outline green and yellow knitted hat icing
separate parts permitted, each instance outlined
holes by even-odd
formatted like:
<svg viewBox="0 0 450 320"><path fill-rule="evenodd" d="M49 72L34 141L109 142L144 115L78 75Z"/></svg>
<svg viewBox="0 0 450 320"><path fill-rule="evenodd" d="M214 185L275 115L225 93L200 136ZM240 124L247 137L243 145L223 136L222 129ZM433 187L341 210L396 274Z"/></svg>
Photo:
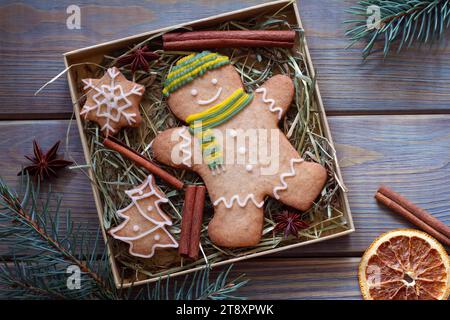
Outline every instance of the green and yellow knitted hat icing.
<svg viewBox="0 0 450 320"><path fill-rule="evenodd" d="M168 75L164 83L163 95L167 96L181 87L199 77L209 70L215 69L230 63L229 58L226 56L221 55L217 53L212 53L208 51L203 51L203 52L196 54L195 53L187 56L179 60Z"/></svg>

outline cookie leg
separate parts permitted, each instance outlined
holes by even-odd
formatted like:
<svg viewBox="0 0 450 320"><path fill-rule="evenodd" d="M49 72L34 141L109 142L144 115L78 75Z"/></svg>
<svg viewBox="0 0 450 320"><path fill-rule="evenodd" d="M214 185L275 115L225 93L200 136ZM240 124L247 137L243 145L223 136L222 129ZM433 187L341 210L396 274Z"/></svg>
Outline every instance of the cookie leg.
<svg viewBox="0 0 450 320"><path fill-rule="evenodd" d="M294 171L291 176L292 171L287 173L284 179L280 179L279 183L274 189L273 196L283 203L287 205L303 211L307 210L312 206L313 202L320 193L324 186L327 178L327 173L325 168L319 164L305 161L300 163L294 163L293 167Z"/></svg>
<svg viewBox="0 0 450 320"><path fill-rule="evenodd" d="M227 208L222 204L215 208L214 218L210 222L208 228L209 237L217 245L225 247L244 247L257 245L260 241L262 233L264 217L263 214L263 209L256 207L253 203L249 203L246 207L241 207L235 204L232 208Z"/></svg>

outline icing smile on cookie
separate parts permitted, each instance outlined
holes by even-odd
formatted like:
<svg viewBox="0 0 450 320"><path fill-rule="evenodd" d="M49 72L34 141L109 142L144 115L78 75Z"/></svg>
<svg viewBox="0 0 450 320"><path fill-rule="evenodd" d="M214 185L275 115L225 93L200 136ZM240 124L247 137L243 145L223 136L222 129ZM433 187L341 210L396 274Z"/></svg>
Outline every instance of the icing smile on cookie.
<svg viewBox="0 0 450 320"><path fill-rule="evenodd" d="M206 105L212 103L218 99L222 91L222 87L219 87L215 95L209 99L205 100L197 100L197 103L200 105Z"/></svg>
<svg viewBox="0 0 450 320"><path fill-rule="evenodd" d="M222 91L222 87L219 87L217 91L216 90L216 94L209 99L205 100L197 100L197 104L202 105L206 105L215 102L219 97ZM192 89L194 90L191 90L191 95L193 96L197 96L198 92L196 89ZM211 83L215 86L217 85L218 81L216 78L211 79Z"/></svg>

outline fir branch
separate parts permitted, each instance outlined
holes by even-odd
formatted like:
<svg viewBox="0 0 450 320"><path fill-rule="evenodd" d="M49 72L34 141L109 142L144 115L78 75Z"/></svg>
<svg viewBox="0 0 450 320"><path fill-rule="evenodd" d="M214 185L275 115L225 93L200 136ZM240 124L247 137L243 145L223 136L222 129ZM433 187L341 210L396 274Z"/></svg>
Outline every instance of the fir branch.
<svg viewBox="0 0 450 320"><path fill-rule="evenodd" d="M34 278L28 276L31 270L34 274L47 275L50 282L56 279L67 279L66 272L68 266L74 265L79 268L83 276L83 281L89 283L83 286L88 289L77 294L85 294L89 297L118 298L112 289L113 285L95 271L93 264L97 255L96 249L75 254L73 248L85 246L85 239L79 240L73 230L73 224L70 217L70 212L67 212L66 229L66 236L63 241L59 241L61 229L59 215L60 200L57 201L54 215L50 211L50 204L52 195L49 191L40 211L38 210L39 184L35 187L27 177L26 189L23 199L19 198L17 194L13 193L4 182L0 179L0 237L12 250L22 249L22 252L13 252L15 271L7 273L12 285L16 284L23 288L35 288ZM62 290L61 294L65 297L74 295L64 281L63 285L52 285ZM44 288L49 292L52 286ZM26 265L26 269L19 269ZM49 283L41 283L42 286Z"/></svg>
<svg viewBox="0 0 450 320"><path fill-rule="evenodd" d="M161 281L138 292L131 290L120 290L115 287L109 268L108 257L105 250L98 260L97 243L100 237L98 232L93 246L89 243L89 236L74 226L70 216L70 212L66 212L65 236L60 233L61 225L59 213L61 200L57 199L54 213L50 213L52 195L50 191L40 207L39 205L39 184L35 187L27 176L25 193L22 199L15 193L0 179L0 239L13 250L11 261L4 261L0 266L0 299L8 298L21 299L185 299L231 299L242 298L231 294L247 283L241 276L231 281L228 280L231 267L219 273L215 280L210 280L210 269L205 269L185 278L182 286L177 289L177 282L168 278L165 282ZM82 288L78 290L70 290L67 285L67 267L71 265L79 266L82 274Z"/></svg>
<svg viewBox="0 0 450 320"><path fill-rule="evenodd" d="M247 284L249 280L244 280L242 274L229 282L228 278L233 265L230 265L229 267L221 271L214 280L210 280L210 269L206 268L199 271L195 272L193 276L186 276L181 285L175 280L172 281L172 287L170 288L170 279L169 277L165 283L160 282L155 285L152 290L147 292L145 299L154 300L221 300L234 299L243 300L246 298L240 296L232 295L235 291Z"/></svg>
<svg viewBox="0 0 450 320"><path fill-rule="evenodd" d="M386 57L390 51L391 46L396 43L398 52L405 47L409 47L415 42L426 43L441 39L444 32L450 25L450 0L366 0L357 2L359 4L346 11L358 17L356 19L348 20L343 23L353 24L347 31L346 34L351 41L350 46L362 40L366 40L367 44L362 51L363 58L367 58L373 51L374 45L379 42L384 40L383 54ZM380 20L375 22L373 27L369 27L368 18L375 13L372 8L380 10Z"/></svg>

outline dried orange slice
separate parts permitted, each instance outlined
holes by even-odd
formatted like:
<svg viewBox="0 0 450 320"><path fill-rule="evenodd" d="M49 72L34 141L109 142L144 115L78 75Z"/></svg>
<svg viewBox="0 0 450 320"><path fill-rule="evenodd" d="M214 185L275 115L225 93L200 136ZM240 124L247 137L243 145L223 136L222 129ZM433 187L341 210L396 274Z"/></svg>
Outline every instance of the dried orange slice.
<svg viewBox="0 0 450 320"><path fill-rule="evenodd" d="M364 299L369 300L443 300L448 298L450 294L450 261L448 255L442 245L433 238L424 232L412 229L399 229L380 235L370 246L363 255L359 268L359 284Z"/></svg>

